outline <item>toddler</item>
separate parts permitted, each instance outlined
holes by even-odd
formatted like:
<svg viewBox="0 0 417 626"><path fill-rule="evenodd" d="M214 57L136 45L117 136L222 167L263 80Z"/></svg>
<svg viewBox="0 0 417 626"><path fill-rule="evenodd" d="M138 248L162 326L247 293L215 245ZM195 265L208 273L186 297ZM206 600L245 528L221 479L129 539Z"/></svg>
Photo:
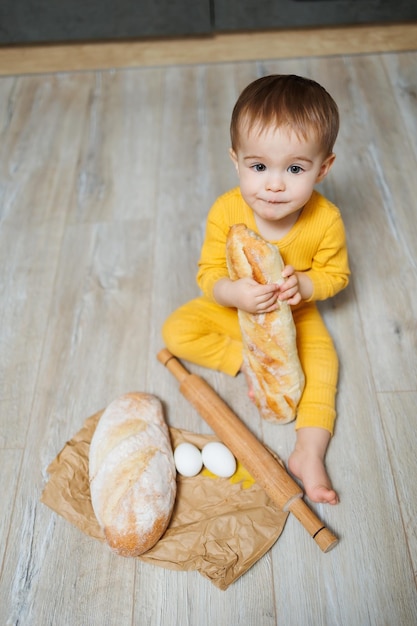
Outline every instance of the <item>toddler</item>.
<svg viewBox="0 0 417 626"><path fill-rule="evenodd" d="M344 227L339 209L313 188L326 177L335 160L333 149L339 126L338 106L324 88L314 81L294 75L271 75L256 80L245 88L238 99L232 113L230 155L239 179L239 186L219 197L209 211L197 278L202 295L174 311L164 324L162 332L166 347L177 357L235 376L242 368L242 342L237 313L238 308L256 315L278 309L277 300L286 301L291 305L297 333L297 347L306 382L297 412L295 448L288 460L289 471L302 481L306 494L312 501L336 504L339 500L326 471L325 456L334 428L338 359L331 339L315 303L333 296L348 284L349 270ZM230 226L241 222L277 246L284 261L283 284L261 285L248 277L233 281L229 278L226 261L226 240Z"/></svg>

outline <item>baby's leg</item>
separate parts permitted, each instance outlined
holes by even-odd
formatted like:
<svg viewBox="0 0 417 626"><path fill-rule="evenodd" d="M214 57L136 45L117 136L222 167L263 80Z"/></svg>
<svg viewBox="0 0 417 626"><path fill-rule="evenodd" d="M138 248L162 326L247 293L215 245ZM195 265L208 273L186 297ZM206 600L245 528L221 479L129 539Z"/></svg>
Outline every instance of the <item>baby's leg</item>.
<svg viewBox="0 0 417 626"><path fill-rule="evenodd" d="M338 358L331 338L315 305L310 303L293 312L297 330L297 342L300 359L306 378L305 388L298 409L296 425L297 437L295 449L288 461L290 471L303 482L306 494L313 501L335 504L340 500L333 488L325 467L325 454L333 432L335 416L335 400L338 371Z"/></svg>
<svg viewBox="0 0 417 626"><path fill-rule="evenodd" d="M205 298L201 297L188 302L172 313L165 322L162 329L162 334L166 347L177 357L205 367L223 372L233 376L237 374L240 369L242 361L242 342L239 324L236 310L223 307Z"/></svg>

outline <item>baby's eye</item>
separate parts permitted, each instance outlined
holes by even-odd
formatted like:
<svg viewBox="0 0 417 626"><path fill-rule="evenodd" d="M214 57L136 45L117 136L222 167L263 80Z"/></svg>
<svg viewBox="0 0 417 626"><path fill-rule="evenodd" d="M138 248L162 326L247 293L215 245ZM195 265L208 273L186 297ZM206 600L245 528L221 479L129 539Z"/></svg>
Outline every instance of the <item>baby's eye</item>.
<svg viewBox="0 0 417 626"><path fill-rule="evenodd" d="M252 169L256 172L262 172L266 170L266 166L264 164L260 163L259 163L254 165L253 164Z"/></svg>
<svg viewBox="0 0 417 626"><path fill-rule="evenodd" d="M293 174L298 174L302 172L304 170L300 167L302 166L294 165L293 165L288 168L288 171Z"/></svg>

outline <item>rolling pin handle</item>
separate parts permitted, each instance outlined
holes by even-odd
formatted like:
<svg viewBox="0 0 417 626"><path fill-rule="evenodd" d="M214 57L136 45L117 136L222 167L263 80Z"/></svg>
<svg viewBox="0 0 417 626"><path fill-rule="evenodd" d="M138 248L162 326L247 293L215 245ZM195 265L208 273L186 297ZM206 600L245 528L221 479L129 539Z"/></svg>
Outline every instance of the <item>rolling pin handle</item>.
<svg viewBox="0 0 417 626"><path fill-rule="evenodd" d="M306 504L303 499L293 499L285 509L289 511L299 520L322 551L326 553L333 549L338 543L338 539L317 517Z"/></svg>
<svg viewBox="0 0 417 626"><path fill-rule="evenodd" d="M157 355L158 360L169 370L180 383L186 379L189 375L189 372L185 369L181 363L168 349L164 348Z"/></svg>

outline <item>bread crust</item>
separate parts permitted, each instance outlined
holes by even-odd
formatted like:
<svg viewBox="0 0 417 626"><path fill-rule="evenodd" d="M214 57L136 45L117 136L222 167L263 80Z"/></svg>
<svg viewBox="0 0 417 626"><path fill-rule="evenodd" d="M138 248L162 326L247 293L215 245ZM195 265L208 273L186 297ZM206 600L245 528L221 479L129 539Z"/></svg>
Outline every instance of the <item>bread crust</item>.
<svg viewBox="0 0 417 626"><path fill-rule="evenodd" d="M279 307L276 311L260 314L252 314L238 309L239 322L243 341L243 364L254 393L254 399L261 416L268 421L286 423L295 419L298 404L302 394L305 380L298 355L296 343L296 330L290 306L285 302L278 301ZM246 277L250 277L262 284L277 283L282 282L283 261L277 247L263 238L243 224L238 224L231 227L227 239L226 252L229 275L232 280Z"/></svg>
<svg viewBox="0 0 417 626"><path fill-rule="evenodd" d="M176 472L168 428L163 415L162 405L158 398L150 394L136 392L126 394L113 401L102 414L92 438L89 453L89 469L91 500L96 517L104 532L108 544L115 553L124 556L139 556L155 545L167 528L174 505L176 493Z"/></svg>

